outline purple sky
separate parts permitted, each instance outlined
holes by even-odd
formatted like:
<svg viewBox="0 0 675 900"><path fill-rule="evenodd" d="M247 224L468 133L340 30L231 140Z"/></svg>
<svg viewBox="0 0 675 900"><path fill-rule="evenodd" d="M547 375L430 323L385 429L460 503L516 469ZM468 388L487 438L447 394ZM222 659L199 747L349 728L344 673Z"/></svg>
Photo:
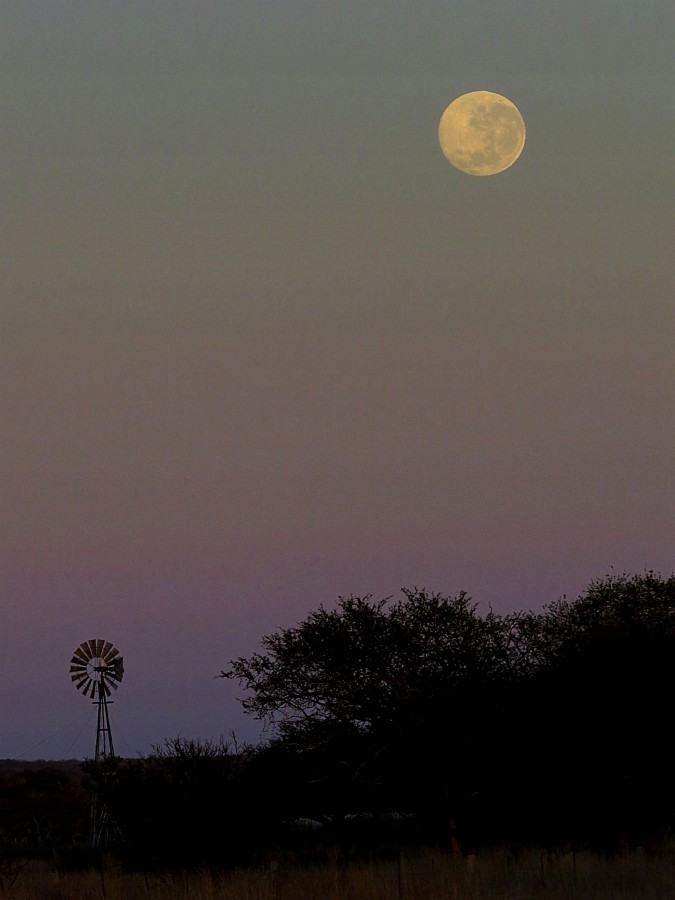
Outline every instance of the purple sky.
<svg viewBox="0 0 675 900"><path fill-rule="evenodd" d="M673 222L672 9L668 2L448 2L252 0L248 3L132 2L73 4L20 0L0 7L3 304L0 308L1 502L0 757L55 758L93 754L94 712L67 679L70 654L84 638L109 638L125 656L126 674L113 710L116 751L131 756L171 736L255 739L259 728L240 713L237 686L214 678L233 656L251 654L263 635L347 594L387 596L414 585L454 595L464 588L485 611L537 608L614 571L674 570ZM494 89L517 103L529 130L522 158L502 175L473 179L448 166L436 142L443 108L460 93Z"/></svg>

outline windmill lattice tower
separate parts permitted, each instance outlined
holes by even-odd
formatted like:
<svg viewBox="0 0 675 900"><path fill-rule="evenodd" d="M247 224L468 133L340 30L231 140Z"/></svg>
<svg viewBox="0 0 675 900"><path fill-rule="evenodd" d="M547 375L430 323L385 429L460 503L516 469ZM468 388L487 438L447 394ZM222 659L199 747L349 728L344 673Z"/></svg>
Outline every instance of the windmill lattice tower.
<svg viewBox="0 0 675 900"><path fill-rule="evenodd" d="M115 757L108 705L112 691L117 689L123 677L124 669L123 658L111 643L99 638L82 642L75 651L70 664L71 680L84 695L92 698L92 702L97 705L97 725L94 763L100 763ZM95 845L106 841L110 836L112 824L105 808L99 810L98 797L94 794L92 799L90 844Z"/></svg>

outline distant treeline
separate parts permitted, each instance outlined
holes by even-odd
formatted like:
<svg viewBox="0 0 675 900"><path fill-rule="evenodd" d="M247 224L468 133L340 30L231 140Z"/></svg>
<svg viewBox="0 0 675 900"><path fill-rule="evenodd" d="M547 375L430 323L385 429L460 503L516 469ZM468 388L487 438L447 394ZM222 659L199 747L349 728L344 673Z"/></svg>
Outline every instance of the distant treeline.
<svg viewBox="0 0 675 900"><path fill-rule="evenodd" d="M47 768L54 768L63 771L73 773L79 773L81 766L81 759L55 760L21 760L9 759L0 759L0 774L21 771L25 772L33 770L41 770Z"/></svg>
<svg viewBox="0 0 675 900"><path fill-rule="evenodd" d="M84 765L87 779L96 786L118 831L115 852L129 868L248 863L285 852L312 858L337 847L342 856L395 853L401 845L432 844L467 850L504 843L532 843L615 851L627 845L656 846L675 831L675 781L671 724L675 680L675 578L647 574L612 576L592 583L580 598L550 603L541 613L479 614L468 596L447 597L414 588L396 602L342 597L334 610L320 608L301 623L263 638L260 652L234 660L224 676L238 679L246 691L245 709L268 722L273 736L264 745L239 747L179 738L166 741L145 758ZM72 792L73 805L53 806L25 815L23 826L7 795L19 800L18 778L33 799L25 809L39 807L39 792L27 773L1 774L0 839L5 844L62 832L53 817L71 822L74 837L86 834L83 784L71 775L50 773L55 794ZM28 821L40 821L39 836Z"/></svg>

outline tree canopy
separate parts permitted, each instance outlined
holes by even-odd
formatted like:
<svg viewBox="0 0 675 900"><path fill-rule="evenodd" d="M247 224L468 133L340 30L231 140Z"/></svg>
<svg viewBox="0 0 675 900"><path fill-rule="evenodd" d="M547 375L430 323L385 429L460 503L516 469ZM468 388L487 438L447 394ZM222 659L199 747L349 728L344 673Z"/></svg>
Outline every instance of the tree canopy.
<svg viewBox="0 0 675 900"><path fill-rule="evenodd" d="M538 629L537 618L526 614L498 616L491 612L482 618L466 593L451 598L417 589L403 589L404 599L390 605L387 600L375 601L369 596L340 598L335 609L320 608L301 623L262 638L263 651L233 660L229 671L221 674L239 679L250 694L242 702L245 710L275 725L283 738L296 741L317 728L381 734L396 728L399 717L407 725L409 716L420 704L428 706L493 682L513 680L533 664L531 637Z"/></svg>

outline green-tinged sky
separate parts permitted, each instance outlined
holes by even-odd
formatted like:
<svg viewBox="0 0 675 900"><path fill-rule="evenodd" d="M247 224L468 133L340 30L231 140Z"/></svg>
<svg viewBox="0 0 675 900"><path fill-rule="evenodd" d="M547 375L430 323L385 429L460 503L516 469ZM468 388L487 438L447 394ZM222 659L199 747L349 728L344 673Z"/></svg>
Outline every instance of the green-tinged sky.
<svg viewBox="0 0 675 900"><path fill-rule="evenodd" d="M113 710L117 753L144 752L167 736L257 735L238 710L236 686L213 678L233 656L252 653L262 635L346 594L387 596L414 585L450 594L466 589L485 611L537 608L611 571L673 570L674 328L674 13L669 0L463 0L194 0L4 1L0 6L0 154L2 302L0 308L1 509L0 757L91 756L95 729L89 705L68 682L68 659L81 640L99 636L116 642L128 669ZM517 104L528 128L525 150L513 167L494 177L471 177L449 166L438 146L438 120L451 99L475 89L499 92Z"/></svg>

